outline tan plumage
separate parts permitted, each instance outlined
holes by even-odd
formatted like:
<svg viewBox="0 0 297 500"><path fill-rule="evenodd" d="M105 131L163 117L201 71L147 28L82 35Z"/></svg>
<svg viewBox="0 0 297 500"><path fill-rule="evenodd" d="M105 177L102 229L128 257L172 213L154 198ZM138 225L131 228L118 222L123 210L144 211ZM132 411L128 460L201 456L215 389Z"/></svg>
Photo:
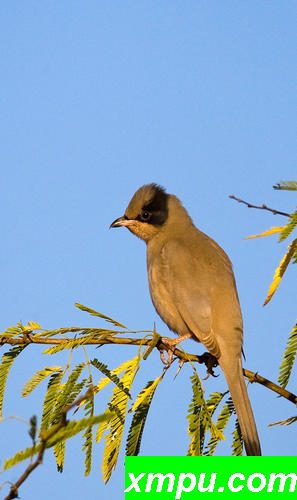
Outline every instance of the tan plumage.
<svg viewBox="0 0 297 500"><path fill-rule="evenodd" d="M153 183L140 188L131 199L124 216L114 221L111 227L124 226L147 242L147 264L150 293L154 305L158 313L171 330L180 336L191 334L192 338L202 343L212 355L216 357L224 373L235 407L242 433L247 455L262 455L255 422L242 371L241 353L243 338L243 329L241 312L231 263L227 255L215 241L197 229L180 201L173 195L166 194L163 189Z"/></svg>

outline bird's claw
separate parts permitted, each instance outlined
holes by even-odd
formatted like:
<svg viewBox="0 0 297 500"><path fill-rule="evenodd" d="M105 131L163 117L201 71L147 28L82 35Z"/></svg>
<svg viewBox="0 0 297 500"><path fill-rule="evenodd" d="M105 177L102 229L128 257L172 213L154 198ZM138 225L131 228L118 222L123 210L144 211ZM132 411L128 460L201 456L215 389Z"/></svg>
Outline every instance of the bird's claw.
<svg viewBox="0 0 297 500"><path fill-rule="evenodd" d="M214 368L218 366L218 362L217 358L208 352L205 352L204 354L200 356L200 360L206 365L207 369L207 374L204 380L207 380L210 376L217 377L219 376L214 373L213 368Z"/></svg>
<svg viewBox="0 0 297 500"><path fill-rule="evenodd" d="M161 342L167 347L166 351L168 355L167 359L166 361L165 353L165 349L160 349L160 358L163 364L167 366L168 367L172 364L173 360L173 357L176 346L176 341L174 340L169 339L165 338L160 338Z"/></svg>
<svg viewBox="0 0 297 500"><path fill-rule="evenodd" d="M174 377L174 379L176 378L181 370L181 369L185 362L183 359L180 359L178 368Z"/></svg>

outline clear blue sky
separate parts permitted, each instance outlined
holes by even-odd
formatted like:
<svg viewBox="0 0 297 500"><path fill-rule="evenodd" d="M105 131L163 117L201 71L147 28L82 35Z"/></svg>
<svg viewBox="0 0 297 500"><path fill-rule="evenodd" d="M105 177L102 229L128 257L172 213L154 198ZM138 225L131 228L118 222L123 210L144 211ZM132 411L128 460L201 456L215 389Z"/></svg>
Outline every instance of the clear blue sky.
<svg viewBox="0 0 297 500"><path fill-rule="evenodd" d="M274 191L271 185L280 180L296 179L296 3L292 1L141 1L59 1L44 2L29 0L25 2L2 1L0 6L1 88L0 112L1 160L1 296L1 329L21 321L36 320L46 328L74 325L102 325L99 321L73 308L75 300L110 315L134 329L151 329L155 321L160 334L168 332L151 305L146 279L145 246L126 230L108 231L110 222L122 214L131 196L140 185L149 182L159 183L181 198L198 226L217 240L229 254L234 265L245 323L246 366L275 381L288 332L294 326L296 303L296 270L292 267L273 300L265 309L262 305L275 268L287 246L276 244L276 238L244 242L243 237L286 222L282 218L246 208L227 198L231 193L255 203L263 203L291 212L297 203L295 193ZM83 478L81 443L78 438L69 448L63 476L57 474L54 461L48 452L44 462L19 491L23 499L101 498L108 500L123 497L123 452L111 482L105 487L100 476L102 446L95 450L93 471L89 478ZM175 382L171 371L156 395L148 420L141 451L145 455L184 455L187 449L186 412L190 396L189 377L191 367L185 367ZM293 405L277 398L265 388L253 385L250 392L265 455L295 455L296 429L292 428L267 428L267 424L296 414ZM45 388L23 401L19 396L22 385L37 369L62 362L65 358L41 359L41 348L27 350L12 371L4 413L27 419L33 414ZM16 421L1 423L1 460L30 444L26 426ZM108 347L99 351L89 350L90 357L97 355L112 368L135 353L134 349ZM139 374L138 388L159 374L161 368L158 356L154 353ZM207 392L225 389L224 380L222 376L204 383ZM24 467L23 463L0 478L15 481ZM203 352L202 348L188 341L184 346L191 352ZM228 451L224 444L217 451L223 455Z"/></svg>

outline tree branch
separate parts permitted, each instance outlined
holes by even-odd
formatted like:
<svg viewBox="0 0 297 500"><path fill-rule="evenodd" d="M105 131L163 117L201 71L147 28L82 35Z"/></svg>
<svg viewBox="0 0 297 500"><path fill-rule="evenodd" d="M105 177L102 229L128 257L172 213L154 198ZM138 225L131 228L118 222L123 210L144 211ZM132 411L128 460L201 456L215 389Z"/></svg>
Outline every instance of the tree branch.
<svg viewBox="0 0 297 500"><path fill-rule="evenodd" d="M248 208L252 208L264 210L268 211L274 214L275 215L281 215L289 217L291 215L288 213L284 212L274 209L268 207L264 204L263 204L260 206L254 205L250 203L238 198L233 195L229 195L229 198L241 203L245 204Z"/></svg>
<svg viewBox="0 0 297 500"><path fill-rule="evenodd" d="M17 498L19 498L18 493L19 488L33 471L43 462L44 453L46 449L46 445L49 439L53 437L59 430L67 424L66 416L68 411L74 407L79 405L81 401L88 398L88 390L87 393L82 396L78 398L72 403L62 409L63 418L59 425L56 425L51 431L47 432L46 437L40 437L42 444L41 448L37 456L36 460L29 464L28 466L20 477L15 483L11 485L9 493L3 500L11 500Z"/></svg>
<svg viewBox="0 0 297 500"><path fill-rule="evenodd" d="M260 375L247 369L243 369L243 373L249 380L252 383L256 382L262 385L295 404L297 404L297 395L288 391L280 386ZM54 339L45 337L36 337L33 335L27 335L27 336L7 338L0 339L1 344L17 345L30 344L53 345L59 345L68 343L71 339L58 338ZM82 345L98 345L96 346L117 344L118 345L140 345L147 346L151 345L151 339L115 337L106 337L103 339L99 339L89 340ZM197 362L200 364L207 364L207 359L205 354L199 355L191 354L177 348L176 347L174 354L180 361L187 362ZM169 351L170 347L165 343L162 342L162 338L160 335L160 340L156 346L159 351Z"/></svg>
<svg viewBox="0 0 297 500"><path fill-rule="evenodd" d="M248 378L251 383L256 382L264 386L290 401L296 405L297 403L297 397L295 394L288 391L282 387L267 379L257 373L251 371L247 369L243 369L243 371L244 375Z"/></svg>
<svg viewBox="0 0 297 500"><path fill-rule="evenodd" d="M4 499L5 500L11 500L17 498L19 498L18 494L18 490L19 488L28 477L34 469L38 467L42 462L43 461L43 457L46 446L46 441L43 441L42 447L35 461L29 464L28 466L20 477L15 483L11 485L9 493Z"/></svg>

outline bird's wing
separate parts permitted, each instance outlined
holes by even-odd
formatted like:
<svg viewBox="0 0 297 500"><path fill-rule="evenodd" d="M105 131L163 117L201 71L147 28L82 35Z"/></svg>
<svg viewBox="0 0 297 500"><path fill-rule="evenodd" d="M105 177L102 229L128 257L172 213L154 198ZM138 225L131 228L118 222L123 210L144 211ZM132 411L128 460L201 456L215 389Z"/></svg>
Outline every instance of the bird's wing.
<svg viewBox="0 0 297 500"><path fill-rule="evenodd" d="M205 279L205 275L208 271L204 263L199 261L182 242L174 241L169 241L163 248L161 254L163 265L163 275L170 294L179 313L189 329L208 350L212 354L219 359L220 354L220 350L212 329L212 316L210 294L207 288L210 279Z"/></svg>

